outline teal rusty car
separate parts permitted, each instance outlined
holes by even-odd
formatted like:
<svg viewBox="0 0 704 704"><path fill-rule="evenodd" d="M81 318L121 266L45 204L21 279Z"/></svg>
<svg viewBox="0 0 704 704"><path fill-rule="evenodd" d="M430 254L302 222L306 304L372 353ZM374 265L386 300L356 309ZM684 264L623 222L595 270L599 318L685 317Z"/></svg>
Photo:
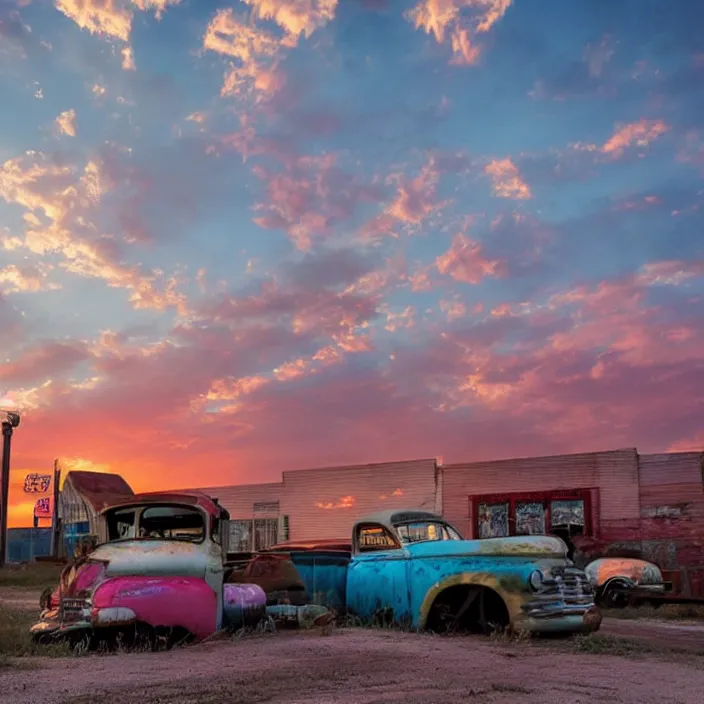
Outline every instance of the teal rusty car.
<svg viewBox="0 0 704 704"><path fill-rule="evenodd" d="M279 555L294 565L310 600L340 609L364 622L380 620L404 624L414 629L455 630L489 633L498 629L534 632L583 633L597 631L601 623L601 612L594 602L594 590L584 572L574 567L567 557L567 546L560 538L549 536L525 536L465 541L458 530L438 515L424 511L402 510L377 514L355 523L350 543L321 550L314 546L282 546L268 549L268 556Z"/></svg>

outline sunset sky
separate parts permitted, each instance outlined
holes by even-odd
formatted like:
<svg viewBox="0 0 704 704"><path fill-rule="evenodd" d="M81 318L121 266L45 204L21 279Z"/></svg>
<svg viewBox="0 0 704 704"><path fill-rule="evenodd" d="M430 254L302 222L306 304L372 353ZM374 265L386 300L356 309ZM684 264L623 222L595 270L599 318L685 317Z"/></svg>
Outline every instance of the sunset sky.
<svg viewBox="0 0 704 704"><path fill-rule="evenodd" d="M438 456L446 462L626 447L647 451L704 450L704 2L696 0L3 0L0 4L0 405L24 411L13 441L10 525L30 525L33 498L21 492L25 473L49 471L56 456L65 467L120 472L136 490L279 480L282 469Z"/></svg>

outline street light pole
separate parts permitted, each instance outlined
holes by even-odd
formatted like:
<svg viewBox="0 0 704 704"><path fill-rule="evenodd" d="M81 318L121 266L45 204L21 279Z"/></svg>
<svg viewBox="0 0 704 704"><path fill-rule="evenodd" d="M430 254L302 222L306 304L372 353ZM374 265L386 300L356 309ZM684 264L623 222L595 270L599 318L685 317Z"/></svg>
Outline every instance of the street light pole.
<svg viewBox="0 0 704 704"><path fill-rule="evenodd" d="M3 442L2 457L2 471L0 492L0 568L5 565L7 557L7 533L9 494L10 464L11 440L14 429L18 427L20 423L20 414L10 411L0 411L6 417L1 421Z"/></svg>

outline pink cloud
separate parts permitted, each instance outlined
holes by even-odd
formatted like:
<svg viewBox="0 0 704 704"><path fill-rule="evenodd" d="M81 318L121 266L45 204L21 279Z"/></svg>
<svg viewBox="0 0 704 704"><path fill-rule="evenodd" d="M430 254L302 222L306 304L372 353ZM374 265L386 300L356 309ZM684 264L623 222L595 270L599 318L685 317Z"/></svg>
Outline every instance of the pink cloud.
<svg viewBox="0 0 704 704"><path fill-rule="evenodd" d="M17 385L28 385L58 376L74 367L78 362L88 359L90 355L85 344L77 342L51 342L23 350L16 360L3 364L0 368L0 382L12 382Z"/></svg>
<svg viewBox="0 0 704 704"><path fill-rule="evenodd" d="M488 259L484 256L480 245L463 234L457 234L453 239L450 249L436 259L436 265L439 272L466 283L477 284L485 277L500 276L503 268L500 261Z"/></svg>
<svg viewBox="0 0 704 704"><path fill-rule="evenodd" d="M253 171L266 185L266 200L255 206L255 211L263 214L254 217L254 222L263 228L284 230L298 249L305 251L310 249L315 239L323 238L331 234L335 225L349 220L361 204L377 201L381 194L378 187L358 181L338 166L336 155L330 154L321 157L300 157L288 159L283 171L255 165Z"/></svg>
<svg viewBox="0 0 704 704"><path fill-rule="evenodd" d="M522 200L529 199L533 196L528 185L524 182L518 169L509 157L501 160L493 160L483 168L492 180L494 193L498 197Z"/></svg>
<svg viewBox="0 0 704 704"><path fill-rule="evenodd" d="M213 483L247 480L251 463L256 463L260 480L277 480L281 468L399 459L399 442L405 456L442 455L449 461L617 447L637 443L642 450L662 449L695 439L703 404L690 390L701 386L704 360L704 327L697 303L682 296L669 312L648 303L647 292L664 285L674 292L701 275L701 269L677 262L653 262L635 275L569 289L546 299L514 305L515 314L477 320L455 319L453 328L428 336L424 343L398 348L386 364L355 367L346 360L346 345L334 323L341 318L329 289L317 293L310 269L289 271L288 280L309 281L310 294L301 289L289 298L276 288L263 288L257 301L239 294L228 305L238 315L216 315L177 327L164 339L149 343L132 336L108 334L92 347L85 383L23 390L41 401L26 417L16 441L14 478L27 468L41 467L60 445L64 454L117 468L139 489L162 486L164 467L170 467L170 485L192 485L192 466L209 466ZM34 383L35 369L57 368L68 374L66 357L35 354L13 372L14 382ZM332 312L327 323L294 334L288 322L307 311L324 314L325 306ZM341 288L357 272L350 270L340 275ZM342 497L328 497L322 503L342 503ZM343 347L329 347L336 335ZM265 328L262 314L273 324Z"/></svg>

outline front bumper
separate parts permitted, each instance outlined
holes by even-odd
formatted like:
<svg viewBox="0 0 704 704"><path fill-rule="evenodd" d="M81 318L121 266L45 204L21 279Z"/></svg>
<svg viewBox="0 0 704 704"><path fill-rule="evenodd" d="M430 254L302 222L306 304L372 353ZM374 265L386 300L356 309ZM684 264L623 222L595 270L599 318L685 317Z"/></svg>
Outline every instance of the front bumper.
<svg viewBox="0 0 704 704"><path fill-rule="evenodd" d="M591 600L586 603L567 603L563 601L532 600L522 605L522 611L514 625L515 629L538 633L589 633L597 631L600 627L602 620L602 612Z"/></svg>
<svg viewBox="0 0 704 704"><path fill-rule="evenodd" d="M103 629L112 629L136 624L136 615L131 609L120 607L111 607L99 609L92 609L87 604L86 606L66 612L59 608L42 612L39 621L30 628L30 634L36 641L47 642L65 639L82 638L93 634Z"/></svg>

